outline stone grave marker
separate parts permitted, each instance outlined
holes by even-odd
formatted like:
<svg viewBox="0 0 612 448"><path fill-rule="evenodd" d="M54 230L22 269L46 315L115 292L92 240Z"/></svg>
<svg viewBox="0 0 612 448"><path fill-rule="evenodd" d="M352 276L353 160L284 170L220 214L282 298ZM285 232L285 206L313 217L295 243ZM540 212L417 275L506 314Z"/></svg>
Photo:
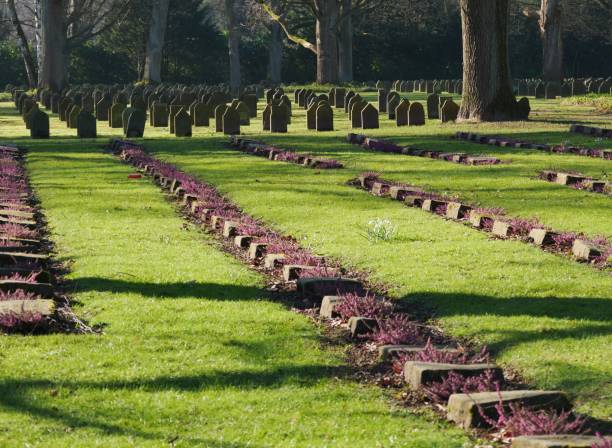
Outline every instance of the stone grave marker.
<svg viewBox="0 0 612 448"><path fill-rule="evenodd" d="M387 110L388 118L392 120L396 119L395 118L395 110L396 108L399 104L400 100L400 96L397 92L393 91L387 95Z"/></svg>
<svg viewBox="0 0 612 448"><path fill-rule="evenodd" d="M361 120L363 129L375 129L379 128L379 113L376 109L372 104L368 103L361 111Z"/></svg>
<svg viewBox="0 0 612 448"><path fill-rule="evenodd" d="M270 123L271 109L271 105L267 104L262 113L262 122L263 130L266 131L270 131Z"/></svg>
<svg viewBox="0 0 612 448"><path fill-rule="evenodd" d="M458 104L451 99L447 99L444 103L441 109L440 119L443 123L451 121L456 121L460 108Z"/></svg>
<svg viewBox="0 0 612 448"><path fill-rule="evenodd" d="M250 110L247 104L243 101L239 101L235 106L234 109L238 112L239 116L239 123L242 127L242 125L246 126L250 125L250 114L251 116Z"/></svg>
<svg viewBox="0 0 612 448"><path fill-rule="evenodd" d="M215 109L215 131L218 132L223 132L223 116L228 108L229 107L225 104L219 104Z"/></svg>
<svg viewBox="0 0 612 448"><path fill-rule="evenodd" d="M367 104L367 102L360 97L354 97L358 99L355 99L352 103L351 108L351 112L350 116L352 128L362 128L362 118L361 113Z"/></svg>
<svg viewBox="0 0 612 448"><path fill-rule="evenodd" d="M192 122L191 118L187 112L185 107L180 107L176 112L172 118L173 120L172 127L177 138L178 137L192 137Z"/></svg>
<svg viewBox="0 0 612 448"><path fill-rule="evenodd" d="M286 107L282 105L271 105L270 122L270 131L272 132L287 133L288 116Z"/></svg>
<svg viewBox="0 0 612 448"><path fill-rule="evenodd" d="M172 103L169 108L169 115L168 119L169 125L169 131L171 134L175 134L175 127L174 129L175 122L174 117L178 114L180 110L184 108L185 106L177 104L172 105ZM185 114L191 119L187 113L185 109Z"/></svg>
<svg viewBox="0 0 612 448"><path fill-rule="evenodd" d="M110 110L109 121L109 127L114 128L119 128L123 127L122 116L123 112L127 107L125 103L116 103L111 106Z"/></svg>
<svg viewBox="0 0 612 448"><path fill-rule="evenodd" d="M418 102L412 102L409 107L408 112L408 126L425 125L425 116L424 109L422 104Z"/></svg>
<svg viewBox="0 0 612 448"><path fill-rule="evenodd" d="M77 127L77 122L78 114L81 112L82 108L77 105L73 105L68 115L67 126L71 129L76 129Z"/></svg>
<svg viewBox="0 0 612 448"><path fill-rule="evenodd" d="M168 120L169 110L167 104L158 102L159 101L154 101L151 111L151 122L150 124L154 127L168 127Z"/></svg>
<svg viewBox="0 0 612 448"><path fill-rule="evenodd" d="M96 118L90 111L86 110L82 110L77 114L76 120L77 136L80 138L97 138L97 129Z"/></svg>
<svg viewBox="0 0 612 448"><path fill-rule="evenodd" d="M433 93L427 96L427 118L430 119L435 119L439 118L438 112L439 104L439 97L437 94Z"/></svg>
<svg viewBox="0 0 612 448"><path fill-rule="evenodd" d="M408 123L408 111L410 104L409 99L402 99L396 108L395 114L396 118L396 126L406 126Z"/></svg>
<svg viewBox="0 0 612 448"><path fill-rule="evenodd" d="M316 128L316 112L319 104L318 100L317 102L313 102L308 108L306 112L306 119L307 129L310 130L315 130Z"/></svg>
<svg viewBox="0 0 612 448"><path fill-rule="evenodd" d="M333 103L330 102L334 107L339 108L344 108L344 106L346 95L346 89L344 88L335 88ZM331 97L330 100L331 102Z"/></svg>
<svg viewBox="0 0 612 448"><path fill-rule="evenodd" d="M349 113L350 109L349 106L351 98L355 96L357 94L353 91L350 91L346 94L344 108L345 113Z"/></svg>
<svg viewBox="0 0 612 448"><path fill-rule="evenodd" d="M333 110L330 105L326 102L320 102L316 110L316 130L320 132L323 131L334 131L333 120Z"/></svg>
<svg viewBox="0 0 612 448"><path fill-rule="evenodd" d="M241 117L237 106L235 107L228 107L223 115L222 125L223 129L223 133L226 135L236 135L240 134ZM248 116L248 109L246 112Z"/></svg>
<svg viewBox="0 0 612 448"><path fill-rule="evenodd" d="M128 138L142 138L144 134L144 130L146 121L146 115L144 111L138 108L132 108L132 110L128 117L127 121L127 125L125 135Z"/></svg>
<svg viewBox="0 0 612 448"><path fill-rule="evenodd" d="M257 116L257 104L258 100L256 94L246 94L242 96L242 100L246 105L249 111L249 118L253 118Z"/></svg>
<svg viewBox="0 0 612 448"><path fill-rule="evenodd" d="M48 115L44 112L36 108L29 120L30 126L30 137L34 139L44 139L49 138L49 119Z"/></svg>
<svg viewBox="0 0 612 448"><path fill-rule="evenodd" d="M195 127L209 127L210 113L208 107L205 103L198 103L195 107L193 113L193 123Z"/></svg>
<svg viewBox="0 0 612 448"><path fill-rule="evenodd" d="M61 97L62 96L57 93L53 93L51 96L50 104L52 113L59 113L59 105L61 101Z"/></svg>
<svg viewBox="0 0 612 448"><path fill-rule="evenodd" d="M106 96L102 96L95 106L95 118L100 121L108 121L109 118L110 102Z"/></svg>
<svg viewBox="0 0 612 448"><path fill-rule="evenodd" d="M544 83L539 82L535 87L534 95L536 99L544 99L545 97L545 87Z"/></svg>

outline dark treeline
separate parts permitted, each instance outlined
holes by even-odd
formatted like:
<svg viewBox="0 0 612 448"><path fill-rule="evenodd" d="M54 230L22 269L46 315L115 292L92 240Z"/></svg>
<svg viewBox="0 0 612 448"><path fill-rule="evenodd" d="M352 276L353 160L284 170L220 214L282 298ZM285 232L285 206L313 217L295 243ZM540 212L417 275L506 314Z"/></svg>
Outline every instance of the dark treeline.
<svg viewBox="0 0 612 448"><path fill-rule="evenodd" d="M460 14L456 1L438 0L423 2L409 0L390 2L384 1L364 2L377 4L372 8L354 8L352 15L354 81L366 81L379 79L460 78L462 73L462 34ZM161 70L163 80L167 82L194 83L226 83L229 77L228 32L221 1L183 0L170 0ZM72 46L68 59L68 78L71 83L129 83L143 79L151 0L129 0L118 18L90 38ZM565 76L608 76L612 71L612 26L609 2L584 2L565 0L563 26L563 71ZM533 13L540 7L538 2L514 0L512 4L509 25L509 46L511 70L514 77L536 77L541 75L543 60L539 24ZM240 60L242 84L257 83L269 77L268 66L271 19L257 2L245 2L237 13L240 36ZM0 85L26 83L27 79L18 40L5 10L0 32ZM283 82L314 82L317 69L317 57L313 52L289 40L282 34L283 41L281 78ZM292 33L314 43L315 18L304 9L287 10L286 17ZM34 21L27 18L28 10L22 10L25 33L29 36L32 53L37 54Z"/></svg>

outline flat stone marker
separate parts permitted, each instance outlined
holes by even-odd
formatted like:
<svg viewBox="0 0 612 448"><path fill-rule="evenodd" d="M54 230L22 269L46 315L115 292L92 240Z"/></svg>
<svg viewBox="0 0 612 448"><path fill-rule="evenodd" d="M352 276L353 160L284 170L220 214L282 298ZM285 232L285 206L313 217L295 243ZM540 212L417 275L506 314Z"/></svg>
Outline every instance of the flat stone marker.
<svg viewBox="0 0 612 448"><path fill-rule="evenodd" d="M541 228L535 228L530 231L529 235L529 239L531 239L535 245L541 246L555 243L553 238L557 233Z"/></svg>
<svg viewBox="0 0 612 448"><path fill-rule="evenodd" d="M236 247L243 248L245 249L249 247L251 243L253 238L251 236L245 235L238 235L234 237L234 244Z"/></svg>
<svg viewBox="0 0 612 448"><path fill-rule="evenodd" d="M360 281L352 279L340 278L300 278L297 282L297 291L303 296L312 300L321 300L326 296L330 296L348 293L353 293L361 296L366 293L365 289Z"/></svg>
<svg viewBox="0 0 612 448"><path fill-rule="evenodd" d="M374 332L378 326L377 320L372 318L354 316L349 319L348 324L352 338L356 338L362 335L368 334Z"/></svg>
<svg viewBox="0 0 612 448"><path fill-rule="evenodd" d="M0 315L9 314L19 315L37 313L43 316L49 316L53 314L55 310L55 304L53 300L45 299L38 299L34 300L12 300L0 301Z"/></svg>
<svg viewBox="0 0 612 448"><path fill-rule="evenodd" d="M282 265L282 264L285 259L286 258L284 254L267 254L264 258L264 267L267 269L274 269L280 265Z"/></svg>
<svg viewBox="0 0 612 448"><path fill-rule="evenodd" d="M453 219L462 219L468 216L472 208L466 205L456 202L450 202L447 204L446 217Z"/></svg>
<svg viewBox="0 0 612 448"><path fill-rule="evenodd" d="M325 296L321 302L320 313L319 311L320 316L330 318L337 317L337 313L335 312L335 308L337 304L341 303L344 299L339 296Z"/></svg>
<svg viewBox="0 0 612 448"><path fill-rule="evenodd" d="M602 443L602 439L594 436L578 435L540 435L538 436L521 436L512 439L512 448L590 448L596 445L597 442ZM612 437L604 437L611 443L612 443Z"/></svg>
<svg viewBox="0 0 612 448"><path fill-rule="evenodd" d="M52 297L54 293L54 288L51 284L45 283L34 283L22 281L14 280L0 280L0 291L10 292L19 289L41 295L47 297Z"/></svg>
<svg viewBox="0 0 612 448"><path fill-rule="evenodd" d="M11 265L27 263L43 262L49 259L47 255L28 253L22 253L0 252L0 262L7 265Z"/></svg>
<svg viewBox="0 0 612 448"><path fill-rule="evenodd" d="M517 403L535 410L548 409L560 411L571 410L571 405L564 392L554 391L526 390L519 390L515 391L485 392L466 394L454 394L450 396L447 407L447 418L465 429L488 426L481 415L481 411L490 418L497 418L496 406L501 402L506 409L510 403Z"/></svg>
<svg viewBox="0 0 612 448"><path fill-rule="evenodd" d="M507 238L509 235L511 228L510 224L506 222L499 220L495 220L493 224L492 233L497 236L501 238Z"/></svg>
<svg viewBox="0 0 612 448"><path fill-rule="evenodd" d="M378 348L379 357L382 362L387 361L392 359L402 354L413 353L418 353L424 351L426 347L424 346L400 345L383 345ZM459 351L458 349L446 347L436 347L435 346L436 350L451 353L455 353Z"/></svg>
<svg viewBox="0 0 612 448"><path fill-rule="evenodd" d="M251 260L254 260L263 256L264 256L267 248L267 244L263 243L251 243L249 247L249 253L248 255Z"/></svg>
<svg viewBox="0 0 612 448"><path fill-rule="evenodd" d="M601 255L605 249L601 247L580 239L576 239L573 244L572 251L573 255L579 260L585 261L589 261L591 258L596 257Z"/></svg>
<svg viewBox="0 0 612 448"><path fill-rule="evenodd" d="M424 384L442 381L451 371L465 377L477 376L487 371L493 371L494 376L501 379L503 376L502 370L494 364L466 364L468 365L424 362L412 361L407 361L404 366L404 380L414 389L418 389Z"/></svg>

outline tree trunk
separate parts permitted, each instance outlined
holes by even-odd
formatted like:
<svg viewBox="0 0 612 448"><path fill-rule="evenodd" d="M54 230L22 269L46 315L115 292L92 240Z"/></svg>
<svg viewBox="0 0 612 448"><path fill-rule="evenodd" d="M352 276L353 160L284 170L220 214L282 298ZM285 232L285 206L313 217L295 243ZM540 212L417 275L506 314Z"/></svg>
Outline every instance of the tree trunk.
<svg viewBox="0 0 612 448"><path fill-rule="evenodd" d="M273 20L270 25L269 59L268 66L268 80L275 84L279 84L281 80L283 48L282 37L282 32L280 24L276 21ZM274 11L278 11L279 4L278 0L273 0L270 5Z"/></svg>
<svg viewBox="0 0 612 448"><path fill-rule="evenodd" d="M146 52L143 78L146 82L153 83L161 83L161 78L162 58L165 41L165 34L167 26L167 22L169 5L169 0L153 0L151 14L150 24Z"/></svg>
<svg viewBox="0 0 612 448"><path fill-rule="evenodd" d="M39 88L46 88L59 93L67 84L67 49L64 22L65 7L64 0L42 0L41 5L41 38L42 42L41 49L42 68L39 74Z"/></svg>
<svg viewBox="0 0 612 448"><path fill-rule="evenodd" d="M459 118L480 121L501 121L519 119L516 100L512 91L507 50L507 24L509 13L509 0L460 0L463 33L463 96Z"/></svg>
<svg viewBox="0 0 612 448"><path fill-rule="evenodd" d="M563 51L562 28L562 4L561 0L541 0L541 6L539 23L543 49L543 72L542 76L545 81L556 82L561 82L563 78Z"/></svg>
<svg viewBox="0 0 612 448"><path fill-rule="evenodd" d="M338 50L339 52L339 73L338 77L340 82L353 82L353 30L351 4L351 0L342 0L342 17L340 22Z"/></svg>
<svg viewBox="0 0 612 448"><path fill-rule="evenodd" d="M338 58L337 37L338 5L337 0L319 0L318 4L320 5L317 12L316 23L317 68L317 82L320 84L335 84L338 80Z"/></svg>
<svg viewBox="0 0 612 448"><path fill-rule="evenodd" d="M38 73L42 73L42 51L41 22L40 18L41 12L41 0L35 0L34 14L35 28L36 53Z"/></svg>
<svg viewBox="0 0 612 448"><path fill-rule="evenodd" d="M225 0L225 9L228 25L228 44L230 68L230 88L233 95L236 97L240 94L241 80L240 45L240 31L237 25L234 8L234 0Z"/></svg>
<svg viewBox="0 0 612 448"><path fill-rule="evenodd" d="M20 22L15 5L15 0L8 0L8 6L12 21L19 41L20 49L23 58L28 79L29 88L34 88L37 86L36 75L36 70L33 57L29 47L28 41L26 37Z"/></svg>

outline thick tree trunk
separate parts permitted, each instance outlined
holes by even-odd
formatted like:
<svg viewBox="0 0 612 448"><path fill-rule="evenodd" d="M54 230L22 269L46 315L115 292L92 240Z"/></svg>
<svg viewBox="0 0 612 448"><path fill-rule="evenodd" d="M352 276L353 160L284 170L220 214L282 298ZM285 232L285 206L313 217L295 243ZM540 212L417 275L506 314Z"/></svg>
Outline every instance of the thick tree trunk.
<svg viewBox="0 0 612 448"><path fill-rule="evenodd" d="M36 70L33 57L27 39L20 22L15 5L15 0L8 0L8 7L15 30L18 37L21 53L23 58L28 79L29 88L34 88L37 86L36 75Z"/></svg>
<svg viewBox="0 0 612 448"><path fill-rule="evenodd" d="M339 57L339 73L338 77L340 82L353 82L353 28L351 10L351 0L342 0L342 18L340 22L339 33L339 41L338 45Z"/></svg>
<svg viewBox="0 0 612 448"><path fill-rule="evenodd" d="M230 88L233 95L237 97L240 93L241 81L240 45L240 31L237 25L234 8L234 0L225 0L225 11L228 23L228 44L230 68Z"/></svg>
<svg viewBox="0 0 612 448"><path fill-rule="evenodd" d="M162 58L165 41L165 34L166 30L169 5L169 0L153 0L148 38L146 52L143 78L146 82L153 83L161 83L161 78Z"/></svg>
<svg viewBox="0 0 612 448"><path fill-rule="evenodd" d="M561 82L563 78L563 51L562 28L562 0L541 0L541 6L539 23L543 49L543 72L542 76L545 81L557 82Z"/></svg>
<svg viewBox="0 0 612 448"><path fill-rule="evenodd" d="M338 6L337 0L319 0L319 6L316 21L317 70L317 82L320 84L335 84L338 80L338 59L337 36Z"/></svg>
<svg viewBox="0 0 612 448"><path fill-rule="evenodd" d="M480 121L501 121L517 119L517 104L512 90L509 67L507 47L507 24L509 13L508 0L460 0L463 33L463 97L459 118Z"/></svg>
<svg viewBox="0 0 612 448"><path fill-rule="evenodd" d="M275 84L280 84L282 77L282 58L283 54L282 31L280 24L276 21L273 20L270 25L269 57L268 66L268 80ZM271 1L271 6L274 11L277 11L279 7L278 0Z"/></svg>
<svg viewBox="0 0 612 448"><path fill-rule="evenodd" d="M65 28L64 24L65 10L64 0L42 0L41 5L41 52L42 66L39 76L39 88L46 88L56 92L60 91L67 85L67 50Z"/></svg>
<svg viewBox="0 0 612 448"><path fill-rule="evenodd" d="M37 61L38 73L42 73L42 41L41 32L42 34L40 17L41 13L41 0L35 0L34 14L35 28L36 54Z"/></svg>

